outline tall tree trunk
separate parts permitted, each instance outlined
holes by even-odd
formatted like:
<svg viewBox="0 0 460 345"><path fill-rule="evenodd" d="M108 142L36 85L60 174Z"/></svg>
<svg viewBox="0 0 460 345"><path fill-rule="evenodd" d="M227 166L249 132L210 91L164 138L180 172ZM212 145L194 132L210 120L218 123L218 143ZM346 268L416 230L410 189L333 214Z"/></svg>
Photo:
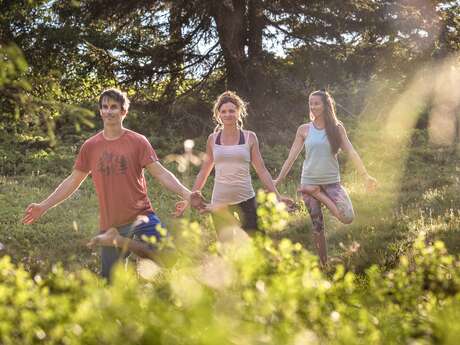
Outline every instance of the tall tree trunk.
<svg viewBox="0 0 460 345"><path fill-rule="evenodd" d="M260 0L249 0L248 3L248 56L251 62L260 62L263 54L262 40L263 36L263 30L265 26L265 20L263 12L262 1Z"/></svg>
<svg viewBox="0 0 460 345"><path fill-rule="evenodd" d="M222 0L214 3L212 12L216 25L219 37L220 45L224 56L227 73L227 78L228 88L235 90L244 95L247 95L249 90L246 74L246 70L247 58L245 53L247 21L246 16L246 0Z"/></svg>
<svg viewBox="0 0 460 345"><path fill-rule="evenodd" d="M250 109L251 115L248 119L249 127L255 130L259 129L257 125L263 123L263 119L265 112L265 94L267 90L268 80L264 72L263 38L263 30L265 26L265 19L263 11L262 0L248 0L248 31L247 35L248 53L248 62L246 74L250 81L249 85Z"/></svg>
<svg viewBox="0 0 460 345"><path fill-rule="evenodd" d="M165 95L168 101L175 99L178 89L184 78L184 72L179 70L184 65L184 57L182 51L184 45L183 42L182 30L183 20L181 5L174 1L172 1L170 5L169 14L169 20L170 44L174 49L176 55L171 60L168 67L170 71L169 75L170 79L165 90Z"/></svg>
<svg viewBox="0 0 460 345"><path fill-rule="evenodd" d="M248 109L250 113L249 122L249 127L256 129L256 123L261 120L259 114L263 113L263 97L265 90L265 80L263 70L263 48L262 44L263 32L265 25L262 2L261 0L224 0L215 4L213 10L213 17L215 21L219 37L220 45L223 51L227 73L227 87L238 92L245 100L249 101L250 104Z"/></svg>

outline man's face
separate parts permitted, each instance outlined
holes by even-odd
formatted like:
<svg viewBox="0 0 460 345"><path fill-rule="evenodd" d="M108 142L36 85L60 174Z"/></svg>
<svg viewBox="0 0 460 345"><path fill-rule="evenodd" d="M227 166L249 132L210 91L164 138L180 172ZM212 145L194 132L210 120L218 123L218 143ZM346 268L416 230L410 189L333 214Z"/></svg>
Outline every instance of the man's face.
<svg viewBox="0 0 460 345"><path fill-rule="evenodd" d="M122 109L121 104L117 101L109 97L104 97L102 100L102 104L100 110L100 114L104 124L104 126L116 126L121 125L123 120L126 115L126 110Z"/></svg>

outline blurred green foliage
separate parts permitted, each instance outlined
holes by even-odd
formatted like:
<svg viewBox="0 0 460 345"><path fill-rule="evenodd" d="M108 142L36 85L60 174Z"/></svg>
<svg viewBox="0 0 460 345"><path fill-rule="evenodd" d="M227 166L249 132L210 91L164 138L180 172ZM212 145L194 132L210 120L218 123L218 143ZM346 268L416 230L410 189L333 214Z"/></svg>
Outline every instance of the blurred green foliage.
<svg viewBox="0 0 460 345"><path fill-rule="evenodd" d="M377 266L370 267L364 275L357 276L340 265L327 275L320 270L316 259L299 244L286 239L275 241L263 236L241 242L220 243L215 250L203 248L199 226L183 221L183 232L188 239L188 249L200 247L201 255L191 262L188 251L185 261L179 261L173 269L150 280L140 279L132 268L117 267L112 285L108 286L93 274L85 270L69 272L56 265L48 275L32 275L6 257L0 260L0 339L3 344L278 344L398 344L412 342L427 344L451 344L459 336L457 322L460 293L460 261L447 253L443 243L438 241L427 245L425 237L419 236L410 250L410 255L402 257L393 269L383 273Z"/></svg>

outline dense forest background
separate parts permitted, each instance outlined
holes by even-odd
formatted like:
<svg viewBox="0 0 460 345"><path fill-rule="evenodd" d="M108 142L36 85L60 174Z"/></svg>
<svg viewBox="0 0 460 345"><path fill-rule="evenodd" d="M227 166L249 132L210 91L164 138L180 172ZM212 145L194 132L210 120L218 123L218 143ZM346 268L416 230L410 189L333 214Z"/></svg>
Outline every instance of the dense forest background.
<svg viewBox="0 0 460 345"><path fill-rule="evenodd" d="M97 96L105 87L116 86L128 92L133 104L126 122L128 126L145 134L160 152L169 153L179 150L185 138L197 138L202 141L213 127L210 115L213 99L225 89L235 90L249 102L250 115L246 127L257 131L263 145L289 144L298 125L307 118L307 93L322 88L330 90L337 100L339 117L345 121L365 116L383 120L394 104L421 70L427 87L434 85L432 66L439 66L450 59L450 67L458 69L460 10L458 1L399 0L353 1L232 0L216 1L119 1L89 0L25 1L1 1L0 9L1 72L0 76L1 116L0 156L2 174L15 174L27 171L27 159L56 152L60 147L78 143L100 127L96 102ZM420 94L422 106L416 125L426 129L433 100L432 91ZM455 111L449 125L456 127L454 140L458 141L458 126Z"/></svg>

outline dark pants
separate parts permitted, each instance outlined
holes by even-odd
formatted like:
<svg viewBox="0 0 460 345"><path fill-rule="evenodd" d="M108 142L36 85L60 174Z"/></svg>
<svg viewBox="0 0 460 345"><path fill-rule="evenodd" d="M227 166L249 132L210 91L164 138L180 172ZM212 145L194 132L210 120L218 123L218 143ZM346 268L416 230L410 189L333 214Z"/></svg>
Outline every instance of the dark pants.
<svg viewBox="0 0 460 345"><path fill-rule="evenodd" d="M257 217L257 207L256 198L254 197L249 199L238 204L228 206L228 210L231 215L235 212L237 213L240 220L240 224L241 228L245 230L249 234L253 234L258 230ZM217 214L213 214L213 220L216 230L220 229L231 224L231 222L235 221L233 215L230 219L223 214L218 212Z"/></svg>
<svg viewBox="0 0 460 345"><path fill-rule="evenodd" d="M162 225L160 220L156 214L152 212L147 215L148 220L144 222L133 224L129 224L116 228L122 236L134 239L135 240L143 241L143 238L147 237L155 236L158 242L162 237L156 228L158 224ZM129 256L130 252L122 252L119 248L106 246L101 246L101 276L109 280L112 268L117 261L121 259L125 259Z"/></svg>

